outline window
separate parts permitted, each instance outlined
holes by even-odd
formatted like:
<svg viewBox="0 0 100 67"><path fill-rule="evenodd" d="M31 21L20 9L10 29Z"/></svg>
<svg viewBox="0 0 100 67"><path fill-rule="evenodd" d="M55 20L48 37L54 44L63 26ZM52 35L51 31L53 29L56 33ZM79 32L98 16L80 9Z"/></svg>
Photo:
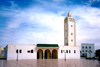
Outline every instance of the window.
<svg viewBox="0 0 100 67"><path fill-rule="evenodd" d="M66 30L65 30L66 32L68 31Z"/></svg>
<svg viewBox="0 0 100 67"><path fill-rule="evenodd" d="M71 53L70 49L69 52L70 53Z"/></svg>
<svg viewBox="0 0 100 67"><path fill-rule="evenodd" d="M86 51L87 53L87 50Z"/></svg>
<svg viewBox="0 0 100 67"><path fill-rule="evenodd" d="M31 50L31 53L33 53L33 50Z"/></svg>
<svg viewBox="0 0 100 67"><path fill-rule="evenodd" d="M73 33L70 34L73 35Z"/></svg>
<svg viewBox="0 0 100 67"><path fill-rule="evenodd" d="M27 52L30 53L29 49Z"/></svg>
<svg viewBox="0 0 100 67"><path fill-rule="evenodd" d="M61 50L61 53L63 53L63 50Z"/></svg>
<svg viewBox="0 0 100 67"><path fill-rule="evenodd" d="M65 44L68 46L68 43Z"/></svg>
<svg viewBox="0 0 100 67"><path fill-rule="evenodd" d="M68 50L66 50L66 53L68 53Z"/></svg>
<svg viewBox="0 0 100 67"><path fill-rule="evenodd" d="M74 50L74 53L76 53L76 50Z"/></svg>
<svg viewBox="0 0 100 67"><path fill-rule="evenodd" d="M82 49L84 49L84 46L82 46Z"/></svg>
<svg viewBox="0 0 100 67"><path fill-rule="evenodd" d="M18 49L17 48L16 53L18 53Z"/></svg>
<svg viewBox="0 0 100 67"><path fill-rule="evenodd" d="M85 48L87 49L87 45Z"/></svg>
<svg viewBox="0 0 100 67"><path fill-rule="evenodd" d="M4 50L1 50L1 55L4 55Z"/></svg>
<svg viewBox="0 0 100 67"><path fill-rule="evenodd" d="M73 25L70 26L73 27Z"/></svg>
<svg viewBox="0 0 100 67"><path fill-rule="evenodd" d="M89 46L89 49L91 49L91 46Z"/></svg>
<svg viewBox="0 0 100 67"><path fill-rule="evenodd" d="M84 52L84 50L81 51Z"/></svg>
<svg viewBox="0 0 100 67"><path fill-rule="evenodd" d="M69 20L74 20L71 18L69 18ZM71 15L70 14L70 16L71 16Z"/></svg>
<svg viewBox="0 0 100 67"><path fill-rule="evenodd" d="M73 42L73 40L70 41Z"/></svg>
<svg viewBox="0 0 100 67"><path fill-rule="evenodd" d="M65 38L66 40L68 39L66 38Z"/></svg>
<svg viewBox="0 0 100 67"><path fill-rule="evenodd" d="M22 53L22 50L19 50L19 53Z"/></svg>

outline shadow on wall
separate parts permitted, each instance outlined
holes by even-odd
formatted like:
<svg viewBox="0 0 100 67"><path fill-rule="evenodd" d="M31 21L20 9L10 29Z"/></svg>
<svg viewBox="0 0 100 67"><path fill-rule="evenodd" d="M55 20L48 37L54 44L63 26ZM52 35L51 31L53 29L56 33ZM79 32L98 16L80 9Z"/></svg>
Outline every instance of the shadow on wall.
<svg viewBox="0 0 100 67"><path fill-rule="evenodd" d="M0 60L7 60L4 58L0 58Z"/></svg>

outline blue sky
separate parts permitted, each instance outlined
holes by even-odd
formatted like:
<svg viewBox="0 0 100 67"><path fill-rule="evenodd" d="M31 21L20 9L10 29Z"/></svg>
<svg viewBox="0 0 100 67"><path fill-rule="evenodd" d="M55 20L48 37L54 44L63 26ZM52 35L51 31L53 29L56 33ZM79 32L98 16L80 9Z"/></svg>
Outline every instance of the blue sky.
<svg viewBox="0 0 100 67"><path fill-rule="evenodd" d="M8 44L29 44L46 43L55 43L60 45L64 45L64 25L64 18L67 17L67 14L69 10L72 12L72 16L76 18L76 42L77 46L80 46L82 42L83 43L94 43L95 45L95 49L100 49L100 13L100 0L0 0L0 46L6 47L5 46Z"/></svg>

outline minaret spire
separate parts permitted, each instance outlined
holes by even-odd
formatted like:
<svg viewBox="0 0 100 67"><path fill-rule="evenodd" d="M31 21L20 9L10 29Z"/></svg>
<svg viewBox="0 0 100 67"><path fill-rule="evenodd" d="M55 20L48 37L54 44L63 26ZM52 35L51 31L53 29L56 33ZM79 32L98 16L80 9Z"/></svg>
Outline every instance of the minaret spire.
<svg viewBox="0 0 100 67"><path fill-rule="evenodd" d="M69 9L68 16L69 17L71 17L71 13Z"/></svg>

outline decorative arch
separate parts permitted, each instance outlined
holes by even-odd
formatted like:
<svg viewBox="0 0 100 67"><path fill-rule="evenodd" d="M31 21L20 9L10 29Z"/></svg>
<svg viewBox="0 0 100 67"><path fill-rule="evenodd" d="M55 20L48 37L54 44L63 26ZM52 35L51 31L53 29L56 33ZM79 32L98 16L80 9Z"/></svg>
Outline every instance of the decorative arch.
<svg viewBox="0 0 100 67"><path fill-rule="evenodd" d="M47 49L45 51L45 59L50 59L50 51L51 50Z"/></svg>
<svg viewBox="0 0 100 67"><path fill-rule="evenodd" d="M53 49L52 52L52 59L58 59L58 51L55 49Z"/></svg>
<svg viewBox="0 0 100 67"><path fill-rule="evenodd" d="M43 59L43 50L41 49L40 48L37 52L37 59Z"/></svg>

